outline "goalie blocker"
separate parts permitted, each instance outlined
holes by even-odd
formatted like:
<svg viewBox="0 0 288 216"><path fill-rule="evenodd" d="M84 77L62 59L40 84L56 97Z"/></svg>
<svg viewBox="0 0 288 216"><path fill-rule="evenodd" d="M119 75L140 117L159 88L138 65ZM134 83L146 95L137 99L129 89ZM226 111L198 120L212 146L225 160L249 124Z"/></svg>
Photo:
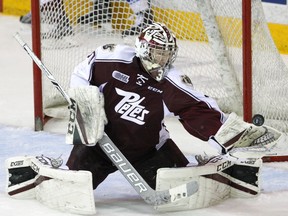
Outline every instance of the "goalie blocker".
<svg viewBox="0 0 288 216"><path fill-rule="evenodd" d="M96 145L97 141L103 137L104 131L104 126L107 122L107 120L104 109L104 99L103 95L96 86L84 86L86 87L69 88L69 94L72 103L69 106L70 116L68 125L68 129L66 135L66 144L83 144L88 146L92 146Z"/></svg>

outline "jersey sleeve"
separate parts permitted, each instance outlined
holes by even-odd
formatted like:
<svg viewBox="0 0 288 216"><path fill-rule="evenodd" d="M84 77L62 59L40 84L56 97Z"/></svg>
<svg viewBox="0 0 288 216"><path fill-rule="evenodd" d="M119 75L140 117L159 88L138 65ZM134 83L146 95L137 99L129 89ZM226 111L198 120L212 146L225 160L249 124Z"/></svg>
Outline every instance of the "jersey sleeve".
<svg viewBox="0 0 288 216"><path fill-rule="evenodd" d="M202 93L197 91L193 88L192 84L187 83L186 77L177 71L173 69L166 78L166 85L164 97L164 101L169 111L179 118L180 121L184 127L189 133L198 138L206 141L217 132L222 125L226 118L225 114L221 111L217 104L215 100Z"/></svg>
<svg viewBox="0 0 288 216"><path fill-rule="evenodd" d="M96 52L94 51L83 61L76 66L71 76L70 83L70 87L85 86L86 86L90 85L91 73L93 65L93 63L95 60L96 56L95 54Z"/></svg>

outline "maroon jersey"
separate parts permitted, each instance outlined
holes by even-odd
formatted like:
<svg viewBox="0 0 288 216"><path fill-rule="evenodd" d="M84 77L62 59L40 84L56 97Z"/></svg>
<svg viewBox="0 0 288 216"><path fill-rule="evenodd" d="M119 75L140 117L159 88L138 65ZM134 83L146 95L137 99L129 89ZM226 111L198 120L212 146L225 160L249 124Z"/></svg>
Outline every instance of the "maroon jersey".
<svg viewBox="0 0 288 216"><path fill-rule="evenodd" d="M71 86L74 87L80 85L96 85L104 95L105 101L105 111L108 119L108 123L105 128L106 133L122 152L131 162L135 161L140 157L153 150L160 147L169 138L169 134L164 125L164 116L173 115L177 117L189 133L203 140L208 140L210 136L215 135L225 118L214 100L194 90L192 85L185 81L185 76L178 71L173 66L169 71L164 79L160 83L155 80L142 68L140 60L135 55L135 50L129 46L109 44L98 48L81 63L76 67L71 79Z"/></svg>

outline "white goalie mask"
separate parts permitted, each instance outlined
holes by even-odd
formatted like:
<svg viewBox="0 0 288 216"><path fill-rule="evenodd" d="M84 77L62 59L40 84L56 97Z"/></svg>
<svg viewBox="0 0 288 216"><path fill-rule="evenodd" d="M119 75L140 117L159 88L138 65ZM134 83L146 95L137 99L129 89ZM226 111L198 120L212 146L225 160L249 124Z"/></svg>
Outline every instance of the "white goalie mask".
<svg viewBox="0 0 288 216"><path fill-rule="evenodd" d="M147 26L140 34L135 43L136 51L136 56L139 57L145 70L150 74L152 78L159 82L164 78L168 70L176 59L178 48L176 43L176 39L172 32L163 24L159 23L154 23Z"/></svg>

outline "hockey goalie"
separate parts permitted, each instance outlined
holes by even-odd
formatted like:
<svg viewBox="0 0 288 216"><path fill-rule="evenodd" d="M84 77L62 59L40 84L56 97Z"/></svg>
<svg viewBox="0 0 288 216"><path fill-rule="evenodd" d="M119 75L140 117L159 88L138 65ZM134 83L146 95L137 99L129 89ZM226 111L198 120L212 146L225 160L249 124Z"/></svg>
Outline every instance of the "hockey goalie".
<svg viewBox="0 0 288 216"><path fill-rule="evenodd" d="M285 137L282 133L267 126L257 126L243 121L234 113L227 115L220 110L215 100L195 90L189 78L180 72L172 63L176 60L178 48L175 36L166 26L160 23L154 23L144 28L136 40L135 48L125 45L109 44L99 47L74 69L71 79L71 87L68 100L69 104L70 116L66 138L68 144L73 144L73 148L67 161L68 171L51 168L36 161L35 157L8 160L7 167L9 175L8 194L21 197L24 187L33 185L36 189L31 196L36 196L41 202L56 207L41 189L42 182L46 183L44 190L67 181L74 182L69 178L65 178L66 174L76 175L83 172L83 191L87 191L85 198L87 202L82 209L88 209L85 213L93 213L93 195L92 191L112 173L119 170L144 200L160 211L171 211L201 208L216 204L230 197L253 197L260 192L260 176L262 157L266 155L277 153L277 147L285 142ZM209 156L185 156L170 136L164 121L166 116L173 116L179 119L184 128L192 135L207 142L214 148L217 154ZM78 205L71 199L67 202L63 191L62 203L69 203L74 207L68 208L82 212ZM75 189L75 198L79 191ZM187 143L192 148L194 143ZM22 174L27 169L27 175Z"/></svg>

